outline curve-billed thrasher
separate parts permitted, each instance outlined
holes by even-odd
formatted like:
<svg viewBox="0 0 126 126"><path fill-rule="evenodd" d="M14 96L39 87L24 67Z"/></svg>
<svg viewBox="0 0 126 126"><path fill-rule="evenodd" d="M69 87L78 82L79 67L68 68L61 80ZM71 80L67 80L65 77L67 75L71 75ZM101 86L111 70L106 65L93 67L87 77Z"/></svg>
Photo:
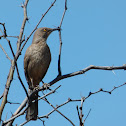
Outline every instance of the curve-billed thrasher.
<svg viewBox="0 0 126 126"><path fill-rule="evenodd" d="M24 70L26 79L29 86L29 94L31 94L36 87L37 87L44 77L47 71L50 64L51 59L51 55L50 50L46 42L47 39L49 35L52 31L59 30L59 28L57 28L53 29L44 27L45 28L38 28L35 33L33 39L32 44L30 45L26 51L24 58ZM29 99L29 102L30 104L26 114L26 120L35 120L37 119L38 111L38 101L32 102L30 101L36 100L38 98L38 94L39 93L35 94Z"/></svg>

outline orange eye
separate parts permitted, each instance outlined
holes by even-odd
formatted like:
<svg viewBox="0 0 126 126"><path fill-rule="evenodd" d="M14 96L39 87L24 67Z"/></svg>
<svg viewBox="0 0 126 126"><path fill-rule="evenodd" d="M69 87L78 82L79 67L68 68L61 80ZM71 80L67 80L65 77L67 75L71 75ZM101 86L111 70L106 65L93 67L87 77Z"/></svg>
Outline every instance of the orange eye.
<svg viewBox="0 0 126 126"><path fill-rule="evenodd" d="M47 30L46 29L42 30L46 32Z"/></svg>

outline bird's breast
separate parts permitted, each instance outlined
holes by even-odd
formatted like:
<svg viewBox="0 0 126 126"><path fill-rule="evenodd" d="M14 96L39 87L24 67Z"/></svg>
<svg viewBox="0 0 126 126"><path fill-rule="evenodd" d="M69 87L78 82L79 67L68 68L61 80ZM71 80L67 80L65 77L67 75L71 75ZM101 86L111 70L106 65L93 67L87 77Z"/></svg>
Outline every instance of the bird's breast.
<svg viewBox="0 0 126 126"><path fill-rule="evenodd" d="M32 48L32 52L31 59L32 62L29 63L29 69L28 67L29 71L29 74L32 79L33 77L33 80L38 80L42 81L41 80L45 75L47 71L51 61L51 55L50 50L47 44L41 46L40 44L39 47L36 43L34 46L34 48Z"/></svg>

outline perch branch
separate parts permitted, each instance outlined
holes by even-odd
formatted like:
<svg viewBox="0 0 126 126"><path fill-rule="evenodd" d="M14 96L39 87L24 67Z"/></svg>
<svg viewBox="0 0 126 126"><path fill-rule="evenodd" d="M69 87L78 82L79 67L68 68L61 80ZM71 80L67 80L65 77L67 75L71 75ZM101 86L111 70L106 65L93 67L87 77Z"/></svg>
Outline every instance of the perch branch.
<svg viewBox="0 0 126 126"><path fill-rule="evenodd" d="M28 97L25 98L25 99L16 111L13 115L8 121L7 121L3 123L8 123L8 125L6 126L11 126L11 125L13 122L15 118L19 117L19 116L23 114L19 114L18 113L25 107L25 106L28 100ZM46 94L38 99L39 100L46 97L51 94L55 92L60 86L61 88L61 85L59 86L54 90L53 90L50 92ZM34 100L31 102L36 102ZM29 98L31 96L30 94ZM18 116L16 115L18 114ZM25 123L27 123L26 121ZM25 108L25 110L26 110L26 109Z"/></svg>
<svg viewBox="0 0 126 126"><path fill-rule="evenodd" d="M48 83L49 85L50 83L50 86L59 81L66 78L72 77L78 75L83 74L90 70L94 69L105 70L122 70L120 69L125 70L126 70L126 65L120 66L97 66L91 65L86 68L79 71L67 74L59 76L58 75L55 79ZM42 88L43 90L43 87Z"/></svg>

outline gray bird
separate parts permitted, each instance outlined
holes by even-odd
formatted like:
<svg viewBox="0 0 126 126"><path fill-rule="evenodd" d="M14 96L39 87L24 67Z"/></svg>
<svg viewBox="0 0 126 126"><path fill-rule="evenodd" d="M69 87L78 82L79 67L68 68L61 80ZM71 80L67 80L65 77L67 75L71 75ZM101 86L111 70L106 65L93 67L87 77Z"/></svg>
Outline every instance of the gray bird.
<svg viewBox="0 0 126 126"><path fill-rule="evenodd" d="M41 82L45 75L49 67L51 60L51 55L50 50L46 42L47 39L51 32L55 31L60 29L58 28L53 29L44 27L45 28L38 28L35 33L33 39L32 43L27 49L24 58L24 70L26 79L29 86L29 94L31 94L36 87L38 87L40 82ZM37 119L38 111L38 102L36 99L38 98L38 93L35 93L29 100L29 108L27 109L26 116L26 120L35 120ZM36 100L37 101L33 102L30 102L34 100Z"/></svg>

